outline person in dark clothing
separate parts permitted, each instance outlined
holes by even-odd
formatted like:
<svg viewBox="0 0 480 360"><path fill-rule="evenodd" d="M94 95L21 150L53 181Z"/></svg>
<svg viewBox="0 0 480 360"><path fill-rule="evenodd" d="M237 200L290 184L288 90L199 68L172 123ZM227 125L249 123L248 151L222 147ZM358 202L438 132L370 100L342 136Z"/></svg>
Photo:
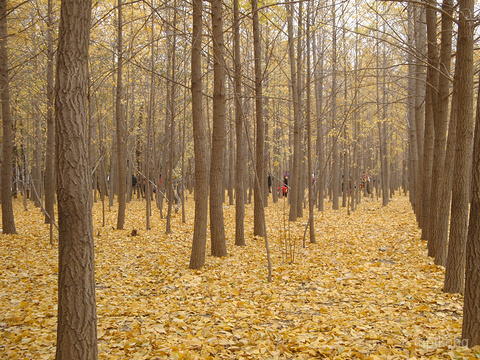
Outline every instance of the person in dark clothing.
<svg viewBox="0 0 480 360"><path fill-rule="evenodd" d="M285 171L284 176L282 190L282 195L285 197L287 197L288 193L288 184L289 176L290 176L288 171Z"/></svg>
<svg viewBox="0 0 480 360"><path fill-rule="evenodd" d="M267 180L268 182L268 187L269 193L271 193L272 181L272 177L270 173L269 172Z"/></svg>
<svg viewBox="0 0 480 360"><path fill-rule="evenodd" d="M135 195L136 183L137 185L137 180L136 176L132 173L132 184L133 192Z"/></svg>

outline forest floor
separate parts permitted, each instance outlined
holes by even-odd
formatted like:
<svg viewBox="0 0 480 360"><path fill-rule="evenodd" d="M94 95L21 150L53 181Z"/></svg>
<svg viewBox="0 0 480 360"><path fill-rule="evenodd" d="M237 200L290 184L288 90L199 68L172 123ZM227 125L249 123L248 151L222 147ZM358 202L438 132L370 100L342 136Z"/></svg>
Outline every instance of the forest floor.
<svg viewBox="0 0 480 360"><path fill-rule="evenodd" d="M418 358L459 359L480 357L480 349L460 347L463 296L442 293L444 270L434 265L427 253L407 197L397 196L385 208L376 200L364 199L356 211L348 216L346 209L333 212L328 201L324 213L315 212L316 244L302 243L307 215L295 223L286 222L287 208L283 200L269 205L266 211L268 238L272 255L273 282L267 283L267 265L264 239L253 237L253 205L246 205L246 247L234 246L235 216L234 206L224 206L228 256L220 259L207 256L205 268L195 271L188 269L193 227L193 196L188 196L186 224L181 222L181 213L173 214L172 235L165 235L165 220L161 220L158 210L153 211L151 231L145 231L145 203L135 199L127 207L125 230L115 230L116 207L105 213L107 226L102 227L101 202L94 205L94 221L99 352L99 359L403 359ZM57 246L49 246L49 226L44 224L42 214L30 204L27 212L19 200L14 203L18 236L0 235L0 359L53 359L55 354L57 261ZM137 229L139 236L129 236L133 229Z"/></svg>

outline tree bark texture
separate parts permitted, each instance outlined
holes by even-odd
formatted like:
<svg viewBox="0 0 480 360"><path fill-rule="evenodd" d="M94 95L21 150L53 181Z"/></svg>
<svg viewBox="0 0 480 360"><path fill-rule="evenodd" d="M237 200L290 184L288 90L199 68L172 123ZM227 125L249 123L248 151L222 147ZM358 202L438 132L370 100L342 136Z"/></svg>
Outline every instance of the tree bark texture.
<svg viewBox="0 0 480 360"><path fill-rule="evenodd" d="M224 51L223 28L222 0L212 0L212 26L214 70L213 114L212 148L211 157L210 180L210 212L211 256L221 257L227 255L223 211L223 201L225 193L224 188L223 179L225 167L224 161L225 145L225 117L226 113L225 92L225 74Z"/></svg>
<svg viewBox="0 0 480 360"><path fill-rule="evenodd" d="M205 262L208 201L208 180L207 176L208 166L206 154L208 141L206 129L207 125L203 116L202 93L202 69L201 65L202 47L202 24L203 0L193 0L192 4L193 10L192 53L191 65L192 97L192 115L195 159L195 188L194 193L195 207L194 230L189 269L197 269L202 268Z"/></svg>
<svg viewBox="0 0 480 360"><path fill-rule="evenodd" d="M90 30L91 4L90 0L62 0L57 60L55 113L56 133L56 169L59 228L59 251L58 318L56 360L82 359L89 360L97 358L97 342L94 267L94 252L92 214L91 172L89 163L88 128L88 54Z"/></svg>
<svg viewBox="0 0 480 360"><path fill-rule="evenodd" d="M473 184L472 191L472 199L470 209L470 213L466 252L465 290L463 316L462 339L467 339L469 347L480 345L480 104L479 91L477 95L477 107L475 131L475 142L474 146L472 180Z"/></svg>
<svg viewBox="0 0 480 360"><path fill-rule="evenodd" d="M468 225L468 210L470 198L470 187L472 156L473 132L473 64L474 0L459 0L459 16L458 39L456 67L459 71L457 86L458 86L457 131L457 141L456 145L454 178L452 192L452 197L450 229L444 291L452 293L460 293L464 291L465 269L465 253Z"/></svg>
<svg viewBox="0 0 480 360"><path fill-rule="evenodd" d="M432 183L434 148L435 137L434 120L434 116L437 109L438 87L438 73L437 69L438 65L437 28L437 19L436 10L427 6L426 9L427 31L427 60L428 64L427 71L427 79L425 99L425 124L424 147L424 169L422 182L423 204L423 215L422 239L428 240L429 236L430 222L433 216L431 204L432 189L431 185ZM430 0L431 6L436 6L436 0Z"/></svg>
<svg viewBox="0 0 480 360"><path fill-rule="evenodd" d="M446 260L446 253L442 256L436 252L439 240L438 235L435 235L438 227L440 210L442 203L442 199L441 194L444 181L440 180L445 178L445 167L448 119L448 112L450 93L450 80L451 64L452 42L452 22L453 0L444 0L442 7L444 13L442 13L442 25L440 51L438 89L438 104L434 118L435 135L431 190L431 218L429 223L428 240L428 247L429 255L435 258L435 263L444 265Z"/></svg>

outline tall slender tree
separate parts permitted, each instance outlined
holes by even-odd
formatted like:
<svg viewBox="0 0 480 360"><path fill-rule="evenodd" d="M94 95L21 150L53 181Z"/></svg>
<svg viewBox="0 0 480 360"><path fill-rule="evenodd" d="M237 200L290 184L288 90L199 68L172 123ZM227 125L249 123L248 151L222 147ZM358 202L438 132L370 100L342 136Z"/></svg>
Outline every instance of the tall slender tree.
<svg viewBox="0 0 480 360"><path fill-rule="evenodd" d="M313 172L312 153L312 140L311 117L311 66L310 62L311 58L311 31L310 29L311 3L309 0L307 11L306 36L307 46L307 51L306 55L307 59L307 92L306 107L307 139L308 183L309 199L308 197L309 211L309 227L310 243L316 243L314 221L314 208L315 196L313 190L312 176Z"/></svg>
<svg viewBox="0 0 480 360"><path fill-rule="evenodd" d="M55 137L54 130L54 116L53 112L54 102L54 81L53 77L54 71L54 60L53 37L53 11L52 0L48 0L47 7L47 29L46 33L47 51L47 85L47 139L45 159L45 223L49 224L55 221L54 212L55 191L54 164L54 141Z"/></svg>
<svg viewBox="0 0 480 360"><path fill-rule="evenodd" d="M409 133L409 174L411 179L409 191L410 199L414 211L417 211L417 195L416 197L418 177L417 175L418 163L418 156L417 135L415 117L415 69L413 51L411 50L408 55L408 69L407 92L407 125ZM410 49L414 49L414 42L415 36L414 32L415 16L415 6L412 2L407 5L408 19L408 44Z"/></svg>
<svg viewBox="0 0 480 360"><path fill-rule="evenodd" d="M317 193L317 209L320 211L324 211L324 198L325 178L324 151L324 129L322 109L323 107L323 68L324 60L323 43L324 45L322 30L320 30L318 34L316 45L314 51L314 63L316 64L315 77L315 87L316 121L316 151L318 164L316 165L315 180L315 186ZM318 65L315 56L318 52Z"/></svg>
<svg viewBox="0 0 480 360"><path fill-rule="evenodd" d="M293 157L293 167L288 184L290 188L289 190L290 204L289 221L296 221L297 217L297 205L299 186L300 148L300 111L298 91L297 83L298 79L296 72L294 40L293 19L294 10L293 1L289 1L287 4L287 19L288 41L290 68L290 87L292 95L293 107L294 134Z"/></svg>
<svg viewBox="0 0 480 360"><path fill-rule="evenodd" d="M305 87L304 80L304 74L303 49L304 43L303 28L304 24L303 17L303 3L301 0L298 4L297 31L297 50L296 54L297 78L297 99L298 117L296 120L298 123L297 131L298 130L297 138L298 146L298 150L296 154L294 148L294 156L298 157L296 161L298 165L297 170L297 174L293 174L295 186L297 190L295 191L296 217L303 217L303 207L305 187L305 160L306 156L303 144L307 142L305 140L302 144L304 120L303 119L303 96ZM295 132L294 134L294 143L295 141Z"/></svg>
<svg viewBox="0 0 480 360"><path fill-rule="evenodd" d="M444 202L449 200L443 201L441 196L443 184L448 176L445 172L446 146L447 142L448 111L450 95L451 75L452 31L453 19L452 21L453 4L453 0L444 0L442 6L441 34L439 66L440 70L438 82L438 103L437 110L434 117L435 136L434 143L434 152L431 187L431 218L429 223L430 229L428 233L428 245L429 255L435 258L435 264L445 265L446 261L446 244L441 244L441 239L447 239L447 236L440 236L438 230L440 230L440 209ZM444 248L445 251L437 252L438 248Z"/></svg>
<svg viewBox="0 0 480 360"><path fill-rule="evenodd" d="M425 91L426 75L425 71L426 51L426 23L425 6L414 3L415 21L415 49L416 53L415 64L415 119L417 146L417 162L416 187L415 194L416 198L415 203L415 213L420 227L422 227L423 213L423 188L422 184L424 167L424 144L425 122Z"/></svg>
<svg viewBox="0 0 480 360"><path fill-rule="evenodd" d="M234 0L234 22L233 26L234 34L234 71L235 105L235 118L236 140L236 159L235 182L235 207L236 221L235 244L241 246L245 245L244 227L245 209L245 191L244 187L246 158L243 121L242 87L241 80L240 28L239 11L239 7L238 0Z"/></svg>
<svg viewBox="0 0 480 360"><path fill-rule="evenodd" d="M266 188L264 169L264 138L265 128L263 116L263 106L262 71L261 62L262 56L261 47L260 28L258 12L258 4L257 0L252 0L253 33L254 41L255 86L255 103L256 125L256 160L255 175L258 179L255 181L254 200L254 235L260 236L264 236L266 230L264 220L262 216L264 209L265 186Z"/></svg>
<svg viewBox="0 0 480 360"><path fill-rule="evenodd" d="M427 79L425 99L425 124L424 147L424 169L422 182L423 204L424 209L422 223L423 223L422 232L422 239L428 240L430 227L429 223L433 216L431 210L432 184L434 149L435 136L434 121L435 112L437 108L438 76L438 56L437 33L437 16L435 8L437 0L430 0L430 6L426 6L427 36Z"/></svg>
<svg viewBox="0 0 480 360"><path fill-rule="evenodd" d="M223 201L225 193L223 183L225 142L225 120L226 114L225 91L225 73L224 50L223 27L222 0L212 0L212 24L214 75L213 106L213 124L210 179L210 221L211 243L212 243L211 252L213 256L219 257L227 255L223 211Z"/></svg>
<svg viewBox="0 0 480 360"><path fill-rule="evenodd" d="M337 94L337 37L336 14L336 9L335 0L333 0L332 5L332 58L331 62L332 70L331 81L332 81L331 110L331 128L333 136L332 141L332 169L333 177L331 186L332 188L332 207L335 211L339 209L340 178L340 168L338 146L339 131L337 121L337 106L336 102Z"/></svg>
<svg viewBox="0 0 480 360"><path fill-rule="evenodd" d="M195 206L194 231L189 267L192 269L197 269L202 268L205 262L206 240L208 201L208 179L207 177L208 165L206 156L207 152L207 126L203 115L202 88L202 28L203 0L193 0L192 4L193 16L191 68L192 114L194 144L195 162L195 188L194 192Z"/></svg>
<svg viewBox="0 0 480 360"><path fill-rule="evenodd" d="M168 204L166 227L166 234L171 233L171 220L174 198L174 187L173 174L175 146L175 105L176 83L175 77L176 71L175 69L176 65L176 30L172 28L168 37L169 49L169 89L167 99L168 103L167 108L168 120L169 122L168 127L169 133L167 137L169 140L169 152L166 165L166 181ZM173 11L173 24L176 24L177 14L177 10L175 5ZM176 1L173 2L176 5Z"/></svg>
<svg viewBox="0 0 480 360"><path fill-rule="evenodd" d="M118 178L118 206L117 229L120 230L124 227L126 207L126 138L125 134L126 126L124 111L123 96L123 55L123 17L122 12L123 4L123 0L118 0L118 4L117 9L118 13L117 42L117 73L116 96L115 110L116 118L116 127Z"/></svg>
<svg viewBox="0 0 480 360"><path fill-rule="evenodd" d="M453 183L450 230L444 288L444 292L463 292L465 277L465 254L468 226L468 210L470 199L470 187L472 156L473 132L473 73L474 15L474 0L459 0L459 14L458 37L456 67L459 71L458 82L454 85L458 86L457 131L457 140L455 156L455 172L456 179Z"/></svg>
<svg viewBox="0 0 480 360"><path fill-rule="evenodd" d="M150 194L151 190L150 177L151 153L150 153L152 141L151 136L152 126L155 110L155 61L154 56L155 40L154 42L155 17L152 10L151 19L151 29L150 38L151 42L150 55L150 87L149 96L148 113L146 121L146 136L144 160L145 191L146 194ZM151 196L145 196L146 204L146 212L145 216L146 222L146 229L151 230Z"/></svg>
<svg viewBox="0 0 480 360"><path fill-rule="evenodd" d="M16 230L14 218L12 198L12 182L11 177L13 149L13 141L12 122L10 108L10 90L9 81L8 58L8 52L7 41L8 37L7 22L7 0L0 0L0 90L2 109L2 122L3 130L2 149L3 153L2 166L1 198L2 206L2 228L4 234L17 234Z"/></svg>

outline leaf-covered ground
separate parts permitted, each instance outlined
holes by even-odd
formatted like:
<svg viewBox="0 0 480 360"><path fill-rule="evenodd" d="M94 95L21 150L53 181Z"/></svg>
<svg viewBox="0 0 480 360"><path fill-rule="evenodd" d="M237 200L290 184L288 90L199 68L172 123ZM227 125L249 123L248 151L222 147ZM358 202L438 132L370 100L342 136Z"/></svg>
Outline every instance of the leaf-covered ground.
<svg viewBox="0 0 480 360"><path fill-rule="evenodd" d="M295 223L285 222L287 209L283 200L266 208L268 234L273 264L273 281L268 283L264 240L252 236L253 221L251 204L247 206L246 227L247 247L234 246L234 206L224 206L229 257L218 259L207 256L205 269L195 271L188 269L193 223L193 203L190 195L187 204L187 221L183 225L180 213L174 215L171 235L165 235L165 222L154 209L151 231L145 231L144 203L135 199L128 205L125 231L115 230L116 208L106 212L107 226L101 227L101 203L95 204L94 217L99 353L100 359L310 359L314 358L345 359L476 358L480 351L460 347L463 296L442 293L444 271L426 256L426 244L420 240L420 233L406 197L397 197L384 209L377 201L363 200L358 210L350 215L344 210L316 212L317 244L302 246L305 218ZM39 210L32 207L26 213L19 201L14 204L18 236L0 235L0 359L53 359L55 354L57 257L57 247L49 246L49 230ZM133 228L138 230L139 236L129 236Z"/></svg>

